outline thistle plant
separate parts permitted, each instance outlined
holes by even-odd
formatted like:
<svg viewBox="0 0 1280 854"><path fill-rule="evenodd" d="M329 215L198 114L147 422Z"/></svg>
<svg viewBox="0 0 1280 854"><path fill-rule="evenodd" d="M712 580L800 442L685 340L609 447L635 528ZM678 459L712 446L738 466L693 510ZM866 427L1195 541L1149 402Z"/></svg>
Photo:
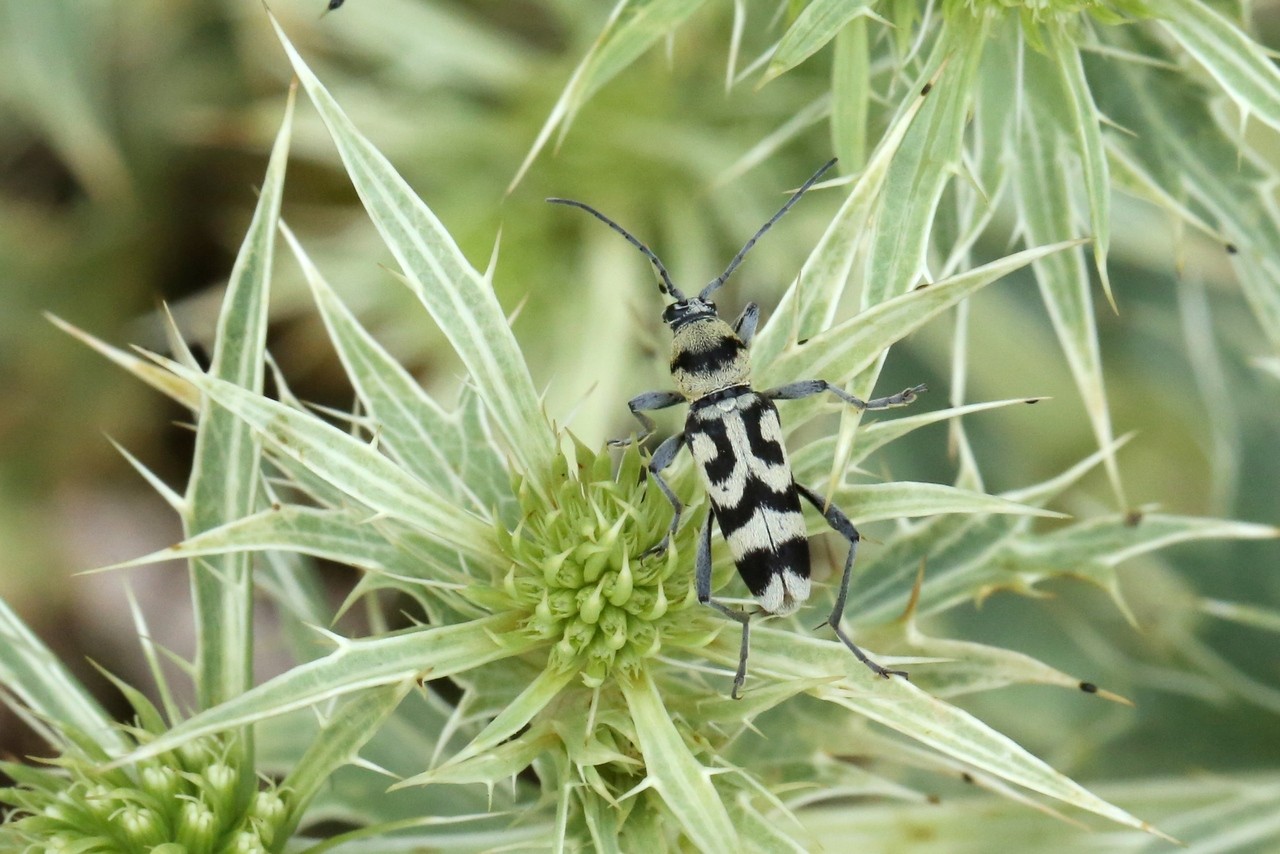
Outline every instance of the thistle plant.
<svg viewBox="0 0 1280 854"><path fill-rule="evenodd" d="M292 98L223 304L211 368L202 370L173 327L169 354L121 351L59 320L67 330L192 411L199 428L193 479L181 496L134 462L185 521L182 543L116 568L181 557L190 564L198 649L190 668L200 707L188 716L166 698L161 715L131 687L137 725L117 728L8 609L0 610L0 685L60 755L45 768L10 767L19 785L0 794L13 808L0 839L18 850L151 850L382 851L394 847L656 850L832 849L893 839L892 817L913 814L940 788L963 822L967 785L976 784L1035 840L1062 807L1117 823L1108 843L1139 851L1164 832L1206 839L1238 830L1243 793L1229 784L1100 798L958 704L1009 685L1057 686L1123 707L1123 697L1011 648L928 634L923 626L999 588L1033 592L1050 578L1084 577L1120 598L1119 563L1190 539L1275 537L1273 527L1147 511L1069 519L1050 507L1097 466L1113 465L1119 445L1094 417L1100 448L1047 481L989 495L959 422L972 415L999 418L1039 397L964 403L959 369L951 405L863 423L848 412L833 426L821 401L796 402L784 412L797 479L818 484L860 523L899 520L861 559L848 622L882 664L910 669L911 680L874 678L835 638L812 630L810 612L754 628L749 688L738 702L726 690L737 659L737 627L697 603L692 590L693 534L707 510L688 469L676 467L670 481L691 509L662 559L640 557L665 532L671 508L642 477L642 451L608 452L558 425L568 414L547 411L491 279L467 260L441 221L354 123L280 31L291 64L407 287L466 371L454 404L428 393L359 322L279 215L292 132ZM1053 198L1052 222L1041 231L1025 206L1017 214L1030 248L973 264L985 214L960 229L941 206L945 197L961 212L1022 187L1013 163L970 157L961 132L984 55L954 54L961 41L1001 51L989 28L1020 27L1012 43L1038 49L1072 34L1086 11L1106 22L1144 7L1082 3L957 3L926 7L945 24L903 47L911 85L866 156L850 155L858 176L819 192L836 211L752 344L761 386L818 374L867 397L893 344L1025 268L1034 271L1061 329L1095 343L1081 289L1054 290L1063 269L1084 284L1086 251L1105 270L1105 220L1097 199ZM321 411L298 401L266 352L266 306L281 241L298 265L359 402L350 412ZM863 470L876 453L922 427L950 423L959 461L955 484L876 481ZM283 674L257 683L250 669L255 587L275 603L299 660ZM340 611L365 606L373 630L356 638L336 634L313 560L345 563L362 573ZM681 4L648 3L626 11L583 68L616 50L610 69ZM871 4L846 4L832 38L855 39ZM1166 827L1164 819L1208 797L1231 806ZM714 588L733 597L733 567L717 547ZM1053 118L1036 144L1058 152L1072 133ZM381 605L405 602L413 626L389 629ZM1251 810L1280 800L1275 779L1250 790ZM1085 244L1070 229L1082 209L1093 217L1094 241ZM983 179L961 188L942 167L950 162ZM584 98L605 79L581 73L570 90ZM890 3L905 34L917 4ZM789 29L835 6L818 0ZM1055 154L1023 165L1070 164ZM930 240L955 240L935 258ZM203 837L186 831L198 810Z"/></svg>

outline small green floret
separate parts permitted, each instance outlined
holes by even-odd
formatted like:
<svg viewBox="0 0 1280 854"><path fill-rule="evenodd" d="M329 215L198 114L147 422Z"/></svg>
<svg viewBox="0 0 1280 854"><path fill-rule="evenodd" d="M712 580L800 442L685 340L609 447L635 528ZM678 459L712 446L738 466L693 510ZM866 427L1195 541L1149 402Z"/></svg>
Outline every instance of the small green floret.
<svg viewBox="0 0 1280 854"><path fill-rule="evenodd" d="M521 629L539 639L553 641L549 664L558 670L578 669L586 686L599 687L618 664L626 668L657 654L665 641L699 646L707 640L706 624L696 608L686 614L688 607L697 604L692 582L692 524L684 524L665 555L640 559L643 553L663 538L671 518L670 505L649 485L637 450L625 451L615 476L609 453L595 453L574 442L574 457L558 456L543 496L522 482L515 485L522 513L514 532L499 531L499 544L512 561L501 583L513 609L525 612Z"/></svg>

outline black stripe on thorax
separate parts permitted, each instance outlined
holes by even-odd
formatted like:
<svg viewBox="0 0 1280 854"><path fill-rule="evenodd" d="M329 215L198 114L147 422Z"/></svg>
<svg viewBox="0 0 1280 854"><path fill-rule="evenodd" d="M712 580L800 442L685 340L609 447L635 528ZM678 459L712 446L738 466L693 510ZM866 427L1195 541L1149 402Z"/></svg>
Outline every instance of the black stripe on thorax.
<svg viewBox="0 0 1280 854"><path fill-rule="evenodd" d="M732 365L740 358L746 347L737 338L726 336L716 341L707 349L682 349L671 358L670 368L672 372L681 371L694 375L713 373Z"/></svg>

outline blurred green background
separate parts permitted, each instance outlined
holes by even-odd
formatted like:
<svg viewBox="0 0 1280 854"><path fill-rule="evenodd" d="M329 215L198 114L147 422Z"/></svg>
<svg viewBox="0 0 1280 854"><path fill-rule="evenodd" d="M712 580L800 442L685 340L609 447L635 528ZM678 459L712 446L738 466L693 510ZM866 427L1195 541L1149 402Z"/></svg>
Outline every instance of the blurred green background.
<svg viewBox="0 0 1280 854"><path fill-rule="evenodd" d="M47 310L117 345L164 346L157 308L166 301L195 344L209 341L218 298L248 220L289 84L289 69L257 0L0 0L0 594L109 701L113 695L85 656L129 678L140 661L118 574L73 577L74 573L167 546L181 537L175 518L103 437L110 435L173 485L184 483L191 442L177 410L44 321ZM608 5L551 0L355 0L323 17L323 0L275 0L273 11L330 90L436 212L480 269L502 233L494 282L547 397L548 412L592 444L630 427L623 402L635 392L664 385L665 341L649 270L632 249L592 221L542 204L549 194L586 200L655 245L679 283L706 281L833 148L825 117L830 51L758 89L758 73L726 87L732 5L710 3L596 94L508 195L507 189L579 61L608 19ZM1121 577L1140 626L1129 625L1101 590L1057 581L1048 600L999 593L931 628L1025 651L1136 700L1135 710L1041 688L1009 689L966 701L983 717L1078 779L1276 768L1280 762L1280 659L1274 634L1198 617L1187 607L1189 593L1280 609L1280 553L1274 540L1186 545L1126 564ZM1138 431L1119 459L1131 504L1273 524L1280 518L1280 377L1252 361L1269 352L1218 244L1187 233L1148 206L1115 196L1111 272L1120 311L1098 313L1115 432ZM968 422L991 492L1045 480L1094 451L1094 439L1033 284L1026 278L994 286L974 301L971 331L969 399L1052 395L1042 406L998 411ZM458 368L423 314L382 265L390 263L310 106L301 104L283 214L351 306L436 391L458 387ZM352 397L290 260L279 258L270 349L301 399L347 407ZM817 193L781 222L722 296L730 315L751 298L767 313L836 208L836 197ZM942 405L950 377L951 327L935 323L894 350L880 385L886 392L927 380ZM160 641L188 655L186 571L173 565L131 572ZM935 428L898 444L879 475L946 482L955 475L944 429ZM775 4L749 3L739 70L776 39ZM1116 509L1106 480L1095 474L1059 508L1082 516ZM1253 3L1256 23L1267 44L1280 43L1280 5ZM40 752L12 717L0 718L0 750ZM264 626L261 669L270 673L283 660Z"/></svg>

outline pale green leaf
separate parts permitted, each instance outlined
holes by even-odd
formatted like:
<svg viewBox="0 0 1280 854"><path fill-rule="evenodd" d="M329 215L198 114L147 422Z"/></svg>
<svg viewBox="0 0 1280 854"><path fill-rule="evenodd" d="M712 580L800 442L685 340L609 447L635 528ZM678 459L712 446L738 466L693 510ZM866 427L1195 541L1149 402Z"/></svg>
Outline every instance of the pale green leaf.
<svg viewBox="0 0 1280 854"><path fill-rule="evenodd" d="M1280 258L1270 257L1242 257L1235 253L1231 258L1232 266L1245 297L1264 331L1268 336L1273 347L1280 349L1280 287L1275 286L1280 279Z"/></svg>
<svg viewBox="0 0 1280 854"><path fill-rule="evenodd" d="M412 629L376 638L345 640L338 638L339 648L323 658L302 664L236 697L192 717L117 761L123 763L157 755L197 738L235 728L368 689L416 679L445 678L521 652L516 644L499 642L498 637L511 634L519 619L510 613L456 625Z"/></svg>
<svg viewBox="0 0 1280 854"><path fill-rule="evenodd" d="M478 499L462 479L458 470L456 446L468 443L472 454L484 453L491 446L485 433L466 436L458 418L449 414L425 392L404 367L369 334L329 286L291 232L282 225L282 230L301 266L332 341L344 366L345 372L363 403L379 441L400 464L442 495L466 500L474 512L485 514L491 509Z"/></svg>
<svg viewBox="0 0 1280 854"><path fill-rule="evenodd" d="M943 660L939 665L923 665L912 668L911 681L934 697L945 698L992 690L1014 684L1041 684L1083 691L1084 680L1068 675L1024 653L980 643L929 637L919 632L912 623L908 628L905 641L898 651ZM1131 705L1125 700L1112 693L1090 685L1088 691L1102 698Z"/></svg>
<svg viewBox="0 0 1280 854"><path fill-rule="evenodd" d="M927 98L923 93L909 103L882 139L836 214L783 297L752 343L752 357L757 365L771 364L788 342L808 338L830 326L854 263L856 250L867 229L873 207L878 200L896 152Z"/></svg>
<svg viewBox="0 0 1280 854"><path fill-rule="evenodd" d="M1044 571L1073 572L1091 561L1110 568L1139 555L1180 543L1209 539L1265 539L1280 536L1280 530L1273 526L1218 519L1148 513L1129 515L1111 515L1085 521L1016 544L1014 551L1023 571Z"/></svg>
<svg viewBox="0 0 1280 854"><path fill-rule="evenodd" d="M1021 404L1026 405L1038 403L1043 398L1016 398L950 407L909 415L894 413L894 417L882 417L859 425L848 462L848 466L856 466L880 448L920 428L969 414ZM792 467L800 480L807 480L830 467L836 444L835 436L826 436L809 443L791 454Z"/></svg>
<svg viewBox="0 0 1280 854"><path fill-rule="evenodd" d="M415 678L407 678L359 694L343 701L312 740L307 749L282 781L281 788L290 792L291 825L295 828L305 814L307 807L315 793L328 782L336 770L357 760L360 750L379 730L417 683Z"/></svg>
<svg viewBox="0 0 1280 854"><path fill-rule="evenodd" d="M634 678L619 680L635 726L635 732L645 763L648 784L657 791L681 828L699 850L706 852L739 852L743 848L737 832L710 778L710 770L701 764L686 745L663 702L648 670L642 669Z"/></svg>
<svg viewBox="0 0 1280 854"><path fill-rule="evenodd" d="M991 513L1036 516L1050 518L1063 518L1064 514L1012 501L996 496L943 484L902 481L880 484L862 484L841 488L833 500L852 519L859 522L950 514L986 514Z"/></svg>
<svg viewBox="0 0 1280 854"><path fill-rule="evenodd" d="M1090 420L1099 447L1110 447L1114 437L1106 396L1090 282L1081 248L1071 250L1039 261L1033 266L1045 305ZM1015 183L1020 225L1032 245L1069 236L1075 228L1073 198L1075 180L1068 170L1062 152L1067 143L1056 123L1032 106L1019 130L1021 164ZM1112 487L1121 505L1125 504L1118 466L1112 456L1105 461Z"/></svg>
<svg viewBox="0 0 1280 854"><path fill-rule="evenodd" d="M1078 245L1078 240L1022 251L929 286L916 289L874 306L816 336L804 344L793 344L775 359L759 366L757 384L766 387L806 378L820 377L839 385L874 364L889 346L980 289L1033 262ZM795 401L788 408L789 412L812 412L813 401ZM786 420L792 427L801 421L791 414Z"/></svg>
<svg viewBox="0 0 1280 854"><path fill-rule="evenodd" d="M788 813L785 820L780 820L776 814L766 815L750 806L750 802L744 798L739 802L734 804L733 821L744 838L751 840L752 846L751 850L763 852L776 852L776 854L806 854L813 850L811 841L806 839L807 844L803 845L791 835L797 830L794 819Z"/></svg>
<svg viewBox="0 0 1280 854"><path fill-rule="evenodd" d="M960 164L965 123L989 25L989 16L949 15L945 19L919 86L943 69L919 117L908 132L890 166L875 218L863 279L862 305L865 309L905 293L916 284L925 269L925 258L935 215L943 190Z"/></svg>
<svg viewBox="0 0 1280 854"><path fill-rule="evenodd" d="M1194 87L1189 87L1179 78L1129 63L1114 65L1114 86L1101 88L1094 94L1111 98L1108 112L1124 110L1126 125L1137 135L1137 142L1123 145L1131 159L1143 165L1148 173L1180 197L1183 193L1207 212L1211 223L1221 235L1245 296L1273 347L1280 346L1280 290L1273 285L1280 276L1275 260L1280 257L1280 223L1270 193L1272 178L1249 158Z"/></svg>
<svg viewBox="0 0 1280 854"><path fill-rule="evenodd" d="M523 470L539 483L555 452L555 437L541 409L529 370L491 285L469 264L441 222L368 139L361 134L301 58L273 18L278 35L300 80L327 126L352 181L368 213L403 272L406 282L430 313L468 370L471 380L493 418L493 422Z"/></svg>
<svg viewBox="0 0 1280 854"><path fill-rule="evenodd" d="M1127 193L1157 205L1210 238L1223 243L1227 242L1223 236L1183 201L1175 198L1145 166L1132 156L1128 150L1111 138L1106 138L1110 177L1114 186Z"/></svg>
<svg viewBox="0 0 1280 854"><path fill-rule="evenodd" d="M1273 128L1280 130L1280 73L1261 45L1243 32L1232 22L1202 0L1163 0L1152 9L1178 43L1200 62L1246 114L1256 115Z"/></svg>
<svg viewBox="0 0 1280 854"><path fill-rule="evenodd" d="M1139 777L1122 781L1100 781L1094 790L1108 800L1156 822L1183 843L1180 848L1155 842L1146 832L1115 830L1103 834L1091 826L1046 825L1043 817L1014 802L985 794L957 795L923 804L845 803L822 804L797 812L808 831L829 851L891 850L942 854L949 851L988 851L993 839L999 839L1002 849L1014 851L1068 851L1100 854L1144 854L1165 849L1209 854L1213 852L1272 851L1280 844L1280 780L1274 772L1246 774L1205 773ZM920 840L937 840L933 845Z"/></svg>
<svg viewBox="0 0 1280 854"><path fill-rule="evenodd" d="M290 142L295 97L291 91L284 119L274 145L255 213L234 264L219 314L209 376L234 387L260 393L263 384L269 295L276 234ZM253 599L252 556L245 554L227 554L190 563L196 632L196 682L202 707L209 707L245 691L253 684ZM254 512L258 499L260 446L249 425L208 398L201 402L191 475L187 485L184 527L189 536Z"/></svg>
<svg viewBox="0 0 1280 854"><path fill-rule="evenodd" d="M868 120L871 92L870 52L866 19L855 17L839 31L836 37L833 55L831 90L832 94L831 129L833 151L840 159L846 171L855 171L862 168L867 148Z"/></svg>
<svg viewBox="0 0 1280 854"><path fill-rule="evenodd" d="M490 526L430 489L371 446L305 412L297 410L235 386L189 370L175 363L159 360L171 370L188 381L259 433L281 457L292 459L347 495L377 511L405 521L423 533L479 558L498 559L498 554Z"/></svg>
<svg viewBox="0 0 1280 854"><path fill-rule="evenodd" d="M982 516L960 515L935 516L901 529L881 545L863 550L859 556L859 584L856 592L857 610L849 615L854 624L876 624L897 618L910 598L921 562L926 565L926 573L915 609L919 615L929 615L969 600L995 586L1014 584L1018 579L999 558L1005 545L1029 530L1033 516L1003 514ZM1100 463L1107 453L1101 449L1054 478L1027 488L1003 493L1002 498L1040 507L1072 486Z"/></svg>
<svg viewBox="0 0 1280 854"><path fill-rule="evenodd" d="M194 387L167 371L131 353L115 347L49 312L44 316L61 330L75 338L139 379L189 410L196 411L200 404L200 395Z"/></svg>
<svg viewBox="0 0 1280 854"><path fill-rule="evenodd" d="M811 692L819 699L842 706L980 770L1017 785L1095 813L1120 824L1162 836L1154 827L1091 793L970 714L919 689L908 680L897 678L883 679L874 675L838 642L824 641L762 626L753 630L752 663L755 673L766 672L780 678L831 676L842 675L840 681L827 683Z"/></svg>
<svg viewBox="0 0 1280 854"><path fill-rule="evenodd" d="M563 688L579 675L572 669L561 671L548 669L543 671L516 697L456 756L450 759L450 763L461 761L486 751L513 735L525 726L555 698Z"/></svg>
<svg viewBox="0 0 1280 854"><path fill-rule="evenodd" d="M120 752L128 743L106 713L86 689L66 668L55 653L37 637L4 600L0 598L0 687L6 695L16 698L23 706L54 725L71 728L84 734L107 752ZM64 743L59 732L55 730L42 733L58 746L74 749L69 742Z"/></svg>
<svg viewBox="0 0 1280 854"><path fill-rule="evenodd" d="M490 786L509 779L527 769L534 761L547 752L556 748L559 740L556 735L543 728L538 728L458 763L451 763L409 778L396 784L393 789L430 784L484 784Z"/></svg>
<svg viewBox="0 0 1280 854"><path fill-rule="evenodd" d="M651 47L656 41L669 33L700 7L705 0L619 0L603 30L576 68L507 189L510 193L522 179L536 157L559 127L563 132L581 107L602 87Z"/></svg>
<svg viewBox="0 0 1280 854"><path fill-rule="evenodd" d="M1070 121L1069 126L1075 129L1089 207L1095 265L1108 301L1115 307L1107 269L1107 258L1110 241L1110 216L1111 185L1102 131L1102 119L1094 102L1076 41L1060 27L1051 27L1049 40L1061 84ZM1061 232L1056 239L1064 239L1075 235Z"/></svg>
<svg viewBox="0 0 1280 854"><path fill-rule="evenodd" d="M812 0L804 8L782 37L761 80L762 84L774 79L802 62L825 45L839 33L843 27L856 17L875 17L871 9L875 0Z"/></svg>
<svg viewBox="0 0 1280 854"><path fill-rule="evenodd" d="M395 520L384 518L374 519L364 510L314 508L292 505L279 505L191 537L176 545L107 567L113 569L139 566L176 559L240 552L280 551L300 553L407 580L422 580L462 587L474 581L457 567L465 564L454 549L442 545Z"/></svg>
<svg viewBox="0 0 1280 854"><path fill-rule="evenodd" d="M1275 633L1280 633L1280 611L1273 608L1265 608L1250 604L1211 599L1201 599L1198 606L1204 613L1239 624Z"/></svg>

